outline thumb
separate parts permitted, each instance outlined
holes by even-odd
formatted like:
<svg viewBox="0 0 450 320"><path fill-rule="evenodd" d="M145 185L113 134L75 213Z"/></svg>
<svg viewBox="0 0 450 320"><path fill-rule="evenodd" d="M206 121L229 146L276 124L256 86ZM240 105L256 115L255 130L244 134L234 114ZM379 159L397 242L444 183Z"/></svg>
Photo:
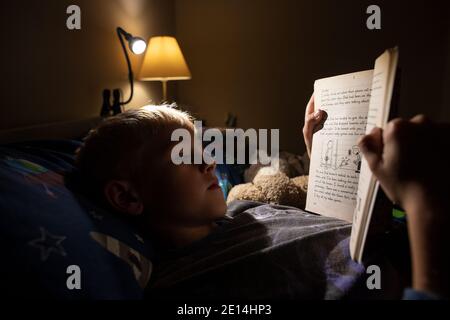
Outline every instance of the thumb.
<svg viewBox="0 0 450 320"><path fill-rule="evenodd" d="M380 169L382 165L383 161L382 155L383 153L383 148L382 129L375 127L370 134L366 135L359 140L358 144L371 170L378 179L380 174Z"/></svg>

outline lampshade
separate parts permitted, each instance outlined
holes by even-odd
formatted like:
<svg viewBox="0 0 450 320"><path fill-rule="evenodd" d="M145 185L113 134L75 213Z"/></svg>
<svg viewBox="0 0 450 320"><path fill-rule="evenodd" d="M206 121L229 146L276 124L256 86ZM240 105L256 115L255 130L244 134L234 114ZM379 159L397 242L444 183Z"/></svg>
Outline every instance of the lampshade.
<svg viewBox="0 0 450 320"><path fill-rule="evenodd" d="M147 50L144 58L139 76L139 80L150 81L187 80L192 77L177 41L174 37L164 36L160 36L158 37L152 37L149 41Z"/></svg>

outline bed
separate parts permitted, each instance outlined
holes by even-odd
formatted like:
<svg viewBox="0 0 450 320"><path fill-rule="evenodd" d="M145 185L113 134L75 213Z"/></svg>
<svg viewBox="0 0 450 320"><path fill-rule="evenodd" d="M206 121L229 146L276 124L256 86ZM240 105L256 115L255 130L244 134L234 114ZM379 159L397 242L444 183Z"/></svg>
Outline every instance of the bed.
<svg viewBox="0 0 450 320"><path fill-rule="evenodd" d="M80 138L97 120L72 126L62 125L18 130L1 135L0 156L0 233L4 263L0 264L0 271L3 276L2 286L9 296L27 298L87 299L141 299L154 293L144 290L152 279L154 251L150 238L143 234L123 217L108 211L91 201L82 193L73 188L67 180L67 173L73 171L74 152L81 144ZM239 183L239 176L231 169L225 166L216 174L220 177L224 171L233 176L233 183ZM340 277L331 266L329 275L336 283L345 282L345 273ZM358 296L358 291L348 287L348 291ZM176 293L170 292L165 297L174 297ZM183 285L195 285L194 281ZM348 295L344 291L343 298ZM373 297L381 297L375 293ZM78 271L79 279L75 278Z"/></svg>

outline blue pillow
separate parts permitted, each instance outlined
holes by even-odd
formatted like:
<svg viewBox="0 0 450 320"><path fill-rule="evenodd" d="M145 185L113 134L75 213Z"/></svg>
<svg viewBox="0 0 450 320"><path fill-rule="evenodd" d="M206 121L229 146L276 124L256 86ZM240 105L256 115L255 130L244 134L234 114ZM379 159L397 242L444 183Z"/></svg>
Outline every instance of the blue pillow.
<svg viewBox="0 0 450 320"><path fill-rule="evenodd" d="M80 194L76 194L67 188L64 182L64 175L73 169L74 152L81 142L68 140L46 141L0 146L0 246L2 253L2 263L0 264L3 292L10 296L35 298L90 299L138 299L143 297L143 290L150 278L152 270L152 249L148 238L141 234L137 228L123 218L99 207ZM78 266L80 271L81 289L70 289L67 283L73 271L68 273L68 267L73 265Z"/></svg>

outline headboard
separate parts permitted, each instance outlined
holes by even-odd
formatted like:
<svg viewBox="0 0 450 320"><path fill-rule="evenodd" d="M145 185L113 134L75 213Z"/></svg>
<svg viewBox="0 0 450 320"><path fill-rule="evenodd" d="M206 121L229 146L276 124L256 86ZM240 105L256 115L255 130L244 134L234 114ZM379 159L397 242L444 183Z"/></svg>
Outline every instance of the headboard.
<svg viewBox="0 0 450 320"><path fill-rule="evenodd" d="M90 118L81 120L60 122L39 125L17 128L6 130L0 130L0 144L12 143L16 142L37 140L54 139L73 139L80 138L89 131L88 130L97 124L101 121L101 117Z"/></svg>

